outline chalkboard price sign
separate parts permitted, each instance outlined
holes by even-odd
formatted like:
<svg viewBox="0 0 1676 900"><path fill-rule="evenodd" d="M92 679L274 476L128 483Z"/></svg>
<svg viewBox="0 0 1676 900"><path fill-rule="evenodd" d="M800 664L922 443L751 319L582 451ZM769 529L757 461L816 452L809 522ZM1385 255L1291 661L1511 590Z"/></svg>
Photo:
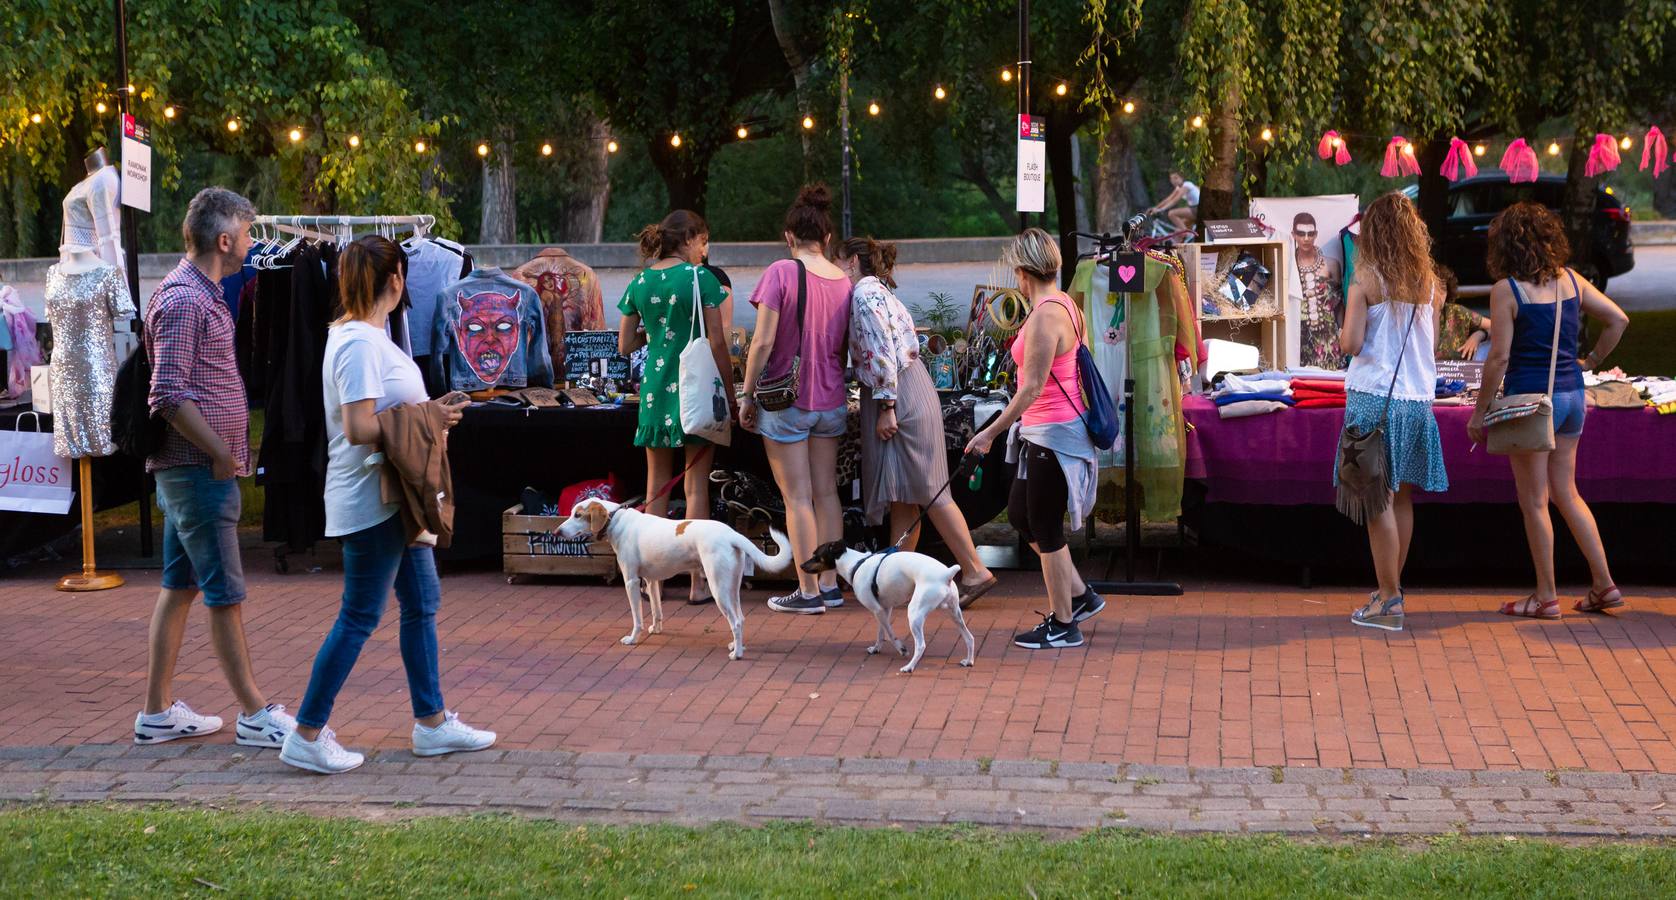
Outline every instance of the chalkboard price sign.
<svg viewBox="0 0 1676 900"><path fill-rule="evenodd" d="M625 381L629 375L629 360L617 353L618 334L614 331L567 331L563 337L565 349L565 366L564 381L579 382L590 374L595 360L607 359L607 377L620 382Z"/></svg>

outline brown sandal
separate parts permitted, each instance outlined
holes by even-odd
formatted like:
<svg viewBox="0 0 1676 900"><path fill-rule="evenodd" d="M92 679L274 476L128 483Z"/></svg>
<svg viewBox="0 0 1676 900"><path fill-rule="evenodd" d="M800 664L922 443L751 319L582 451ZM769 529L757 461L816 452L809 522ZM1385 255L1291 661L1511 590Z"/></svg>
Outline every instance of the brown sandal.
<svg viewBox="0 0 1676 900"><path fill-rule="evenodd" d="M1576 611L1586 613L1598 613L1606 610L1621 608L1625 606L1621 593L1615 585L1599 592L1590 590L1585 600L1579 602L1573 607Z"/></svg>
<svg viewBox="0 0 1676 900"><path fill-rule="evenodd" d="M998 578L993 576L986 581L973 586L959 586L959 607L963 610L968 608L980 597L998 585Z"/></svg>
<svg viewBox="0 0 1676 900"><path fill-rule="evenodd" d="M1545 602L1539 603L1534 594L1518 601L1510 601L1503 604L1499 611L1504 615L1546 620L1559 620L1561 616L1557 599Z"/></svg>

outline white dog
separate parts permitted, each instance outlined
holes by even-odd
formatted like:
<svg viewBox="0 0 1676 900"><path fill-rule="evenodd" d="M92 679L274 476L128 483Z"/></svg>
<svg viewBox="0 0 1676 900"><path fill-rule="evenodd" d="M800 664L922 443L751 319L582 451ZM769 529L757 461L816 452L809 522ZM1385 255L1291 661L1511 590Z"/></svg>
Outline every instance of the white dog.
<svg viewBox="0 0 1676 900"><path fill-rule="evenodd" d="M801 565L803 571L816 574L835 569L852 587L861 603L874 614L878 624L877 640L866 652L876 654L885 640L892 641L900 655L906 655L905 648L890 626L891 611L906 604L909 624L915 646L912 659L899 670L903 673L913 673L925 651L924 625L929 613L940 606L946 606L965 639L967 653L960 666L973 667L975 656L975 638L964 621L959 605L959 591L954 579L960 572L959 566L946 566L929 556L908 551L869 554L848 548L841 542L830 542L817 548L813 557Z"/></svg>
<svg viewBox="0 0 1676 900"><path fill-rule="evenodd" d="M748 560L768 571L786 570L793 562L789 539L781 531L769 529L781 552L769 557L750 540L722 522L707 520L673 520L653 516L603 500L589 499L576 504L570 517L558 528L558 534L565 539L603 539L612 544L628 595L633 623L632 632L620 640L625 645L635 645L645 633L661 633L664 619L661 604L662 581L679 573L702 571L732 634L729 659L744 658L743 615L739 593ZM640 602L642 580L650 602L652 619L649 629L644 627Z"/></svg>

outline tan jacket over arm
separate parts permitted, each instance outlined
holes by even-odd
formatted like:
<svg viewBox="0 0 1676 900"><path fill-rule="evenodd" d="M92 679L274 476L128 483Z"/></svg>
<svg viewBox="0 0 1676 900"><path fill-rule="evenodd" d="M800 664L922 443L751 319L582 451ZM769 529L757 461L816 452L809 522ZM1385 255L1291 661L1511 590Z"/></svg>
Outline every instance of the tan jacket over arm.
<svg viewBox="0 0 1676 900"><path fill-rule="evenodd" d="M381 431L382 450L386 458L381 475L381 495L383 502L399 502L409 544L417 542L423 531L436 535L438 548L450 546L453 529L454 507L446 441L445 412L437 403L395 406L376 415Z"/></svg>

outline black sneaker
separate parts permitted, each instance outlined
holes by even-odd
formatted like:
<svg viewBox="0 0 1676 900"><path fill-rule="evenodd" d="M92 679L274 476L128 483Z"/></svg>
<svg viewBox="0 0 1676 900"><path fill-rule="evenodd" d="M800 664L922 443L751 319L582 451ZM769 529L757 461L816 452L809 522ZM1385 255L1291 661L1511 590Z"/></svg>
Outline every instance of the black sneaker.
<svg viewBox="0 0 1676 900"><path fill-rule="evenodd" d="M820 614L825 612L826 606L821 597L804 597L800 591L795 591L791 594L781 597L771 597L766 604L773 610L778 612L803 615Z"/></svg>
<svg viewBox="0 0 1676 900"><path fill-rule="evenodd" d="M840 588L835 586L832 588L823 590L820 595L820 598L826 608L838 608L844 605L844 599Z"/></svg>
<svg viewBox="0 0 1676 900"><path fill-rule="evenodd" d="M1102 597L1089 588L1082 596L1074 599L1072 608L1073 618L1073 623L1079 623L1095 616L1105 608L1106 604Z"/></svg>
<svg viewBox="0 0 1676 900"><path fill-rule="evenodd" d="M1083 637L1075 622L1064 624L1058 622L1050 615L1045 615L1042 624L1032 630L1015 636L1014 641L1015 645L1027 649L1048 649L1076 647L1082 645Z"/></svg>

